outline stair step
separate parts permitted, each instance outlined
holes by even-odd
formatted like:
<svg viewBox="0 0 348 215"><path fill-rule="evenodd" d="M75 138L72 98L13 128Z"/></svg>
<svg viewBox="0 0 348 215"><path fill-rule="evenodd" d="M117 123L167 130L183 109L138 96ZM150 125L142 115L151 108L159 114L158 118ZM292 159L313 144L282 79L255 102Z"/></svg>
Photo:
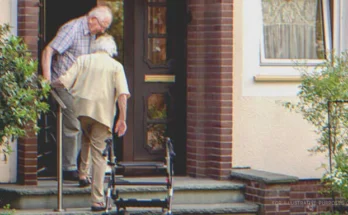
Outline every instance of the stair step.
<svg viewBox="0 0 348 215"><path fill-rule="evenodd" d="M147 186L166 186L170 184L166 182L139 182L123 181L116 181L116 185L120 185L135 186L142 186L140 185Z"/></svg>
<svg viewBox="0 0 348 215"><path fill-rule="evenodd" d="M115 205L119 207L119 208L138 207L152 207L167 208L168 202L166 199L125 199L121 198L114 201L113 201Z"/></svg>
<svg viewBox="0 0 348 215"><path fill-rule="evenodd" d="M195 179L187 177L174 177L173 187L174 191L173 200L173 204L212 204L235 203L244 203L244 191L245 185L228 181L219 181L211 179ZM39 181L39 186L27 186L7 184L0 185L0 197L6 196L0 204L10 203L15 209L34 209L41 208L52 209L57 206L57 181ZM117 189L119 193L119 198L128 199L166 199L168 190L165 186L134 186L118 185ZM90 206L90 187L84 188L79 188L77 182L65 182L63 185L63 208L85 208ZM152 178L132 178L127 180L134 182L157 182ZM163 177L158 177L158 181L163 181Z"/></svg>
<svg viewBox="0 0 348 215"><path fill-rule="evenodd" d="M134 168L136 167L143 168L141 167L146 168L146 167L153 168L167 168L167 166L162 162L121 162L117 163L117 168Z"/></svg>
<svg viewBox="0 0 348 215"><path fill-rule="evenodd" d="M173 215L195 215L199 214L220 215L257 215L259 207L255 204L246 202L244 203L236 203L214 204L173 204ZM89 207L85 208L67 208L65 212L55 212L49 209L43 210L16 210L15 213L17 215L53 215L57 214L64 215L90 215L94 214L117 215L121 215L116 213L116 208L114 207L108 213L102 212L97 213L95 212L91 212ZM123 215L163 215L161 209L157 208L129 208ZM4 210L0 210L1 215Z"/></svg>

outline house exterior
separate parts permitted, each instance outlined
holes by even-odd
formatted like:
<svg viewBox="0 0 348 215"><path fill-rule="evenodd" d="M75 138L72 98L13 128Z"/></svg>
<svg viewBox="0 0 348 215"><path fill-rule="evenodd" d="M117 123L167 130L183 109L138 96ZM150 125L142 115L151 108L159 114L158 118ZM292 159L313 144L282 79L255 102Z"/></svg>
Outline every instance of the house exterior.
<svg viewBox="0 0 348 215"><path fill-rule="evenodd" d="M272 31L271 23L266 23L263 17L289 12L289 17L309 22L308 26L315 15L320 16L322 31L319 39L312 44L315 50L333 49L338 53L348 47L346 40L348 32L347 23L348 17L343 8L348 8L348 3L343 0L272 0L272 2L281 6L284 10L274 11L269 0L185 0L184 5L185 20L180 22L184 27L184 60L182 66L185 74L181 77L184 99L179 100L184 106L183 135L182 158L177 163L185 167L179 171L184 175L220 179L228 179L232 168L248 168L293 176L315 187L324 170L319 168L327 159L325 154L312 155L307 151L316 144L316 136L311 126L298 114L290 112L280 105L278 101L295 101L301 74L295 68L294 56L285 57L271 51L280 47L267 48L267 30ZM46 1L32 0L0 0L0 23L9 22L13 27L13 33L24 38L35 58L39 60L40 46L40 12L46 10L41 6ZM37 136L32 135L18 140L18 154L17 183L29 185L37 185ZM124 49L131 58L125 61L125 67L135 100L130 101L128 120L134 120L138 111L136 91L137 84L141 84L134 73L145 66L136 60L138 51L138 47L129 43ZM138 0L129 1L125 2L125 22L146 6L137 4ZM125 25L125 34L137 41L137 29L142 25L134 21L135 28ZM306 62L312 68L323 59L319 55L311 54ZM133 124L125 137L124 142L135 141L136 137L130 135L137 130L137 123ZM153 61L145 67L149 69L148 74L156 74L165 67L152 67ZM294 7L299 6L315 8L301 11L296 15ZM148 5L164 5L164 1L148 1ZM132 156L125 153L124 160L136 160ZM98 0L95 4L104 4L111 1ZM300 56L298 61L305 60L308 56ZM277 40L285 39L278 35ZM155 77L144 74L150 79ZM134 150L125 146L126 150ZM303 14L303 20L298 17Z"/></svg>

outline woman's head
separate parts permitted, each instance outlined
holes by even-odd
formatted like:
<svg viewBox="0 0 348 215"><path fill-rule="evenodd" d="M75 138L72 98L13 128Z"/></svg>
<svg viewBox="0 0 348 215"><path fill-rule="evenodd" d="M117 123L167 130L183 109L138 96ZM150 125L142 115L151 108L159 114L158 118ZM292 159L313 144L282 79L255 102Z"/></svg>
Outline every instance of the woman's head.
<svg viewBox="0 0 348 215"><path fill-rule="evenodd" d="M107 52L111 57L113 56L117 56L117 46L112 36L107 34L103 34L105 35L100 36L92 43L91 47L91 51L92 53L99 52Z"/></svg>

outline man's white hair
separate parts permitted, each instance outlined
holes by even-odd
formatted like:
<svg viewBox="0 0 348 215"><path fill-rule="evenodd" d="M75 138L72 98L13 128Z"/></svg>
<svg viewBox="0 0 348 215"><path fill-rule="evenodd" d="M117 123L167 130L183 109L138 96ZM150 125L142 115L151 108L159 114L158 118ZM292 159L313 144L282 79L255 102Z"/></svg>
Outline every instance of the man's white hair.
<svg viewBox="0 0 348 215"><path fill-rule="evenodd" d="M112 36L107 34L105 35L99 36L96 40L92 42L91 47L91 52L93 53L101 51L107 52L111 57L113 56L117 56L117 46Z"/></svg>
<svg viewBox="0 0 348 215"><path fill-rule="evenodd" d="M112 12L110 8L106 6L96 6L98 7L94 7L88 14L89 17L95 17L99 20L102 20L109 19L111 24L112 21L112 19L113 15Z"/></svg>

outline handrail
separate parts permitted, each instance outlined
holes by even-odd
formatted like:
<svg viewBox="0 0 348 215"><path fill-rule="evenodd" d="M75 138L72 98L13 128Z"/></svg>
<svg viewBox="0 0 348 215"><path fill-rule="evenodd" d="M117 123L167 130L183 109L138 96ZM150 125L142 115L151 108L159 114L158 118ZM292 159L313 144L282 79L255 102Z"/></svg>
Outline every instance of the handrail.
<svg viewBox="0 0 348 215"><path fill-rule="evenodd" d="M67 107L58 95L54 89L51 89L51 94L58 104L57 115L57 182L58 180L57 187L57 208L53 210L56 211L61 212L65 211L62 207L62 186L63 182L62 177L62 130L62 114L61 109L66 109Z"/></svg>
<svg viewBox="0 0 348 215"><path fill-rule="evenodd" d="M60 98L54 89L53 90L52 88L51 93L54 98L58 103L59 105L62 109L66 109L66 105L64 103Z"/></svg>

